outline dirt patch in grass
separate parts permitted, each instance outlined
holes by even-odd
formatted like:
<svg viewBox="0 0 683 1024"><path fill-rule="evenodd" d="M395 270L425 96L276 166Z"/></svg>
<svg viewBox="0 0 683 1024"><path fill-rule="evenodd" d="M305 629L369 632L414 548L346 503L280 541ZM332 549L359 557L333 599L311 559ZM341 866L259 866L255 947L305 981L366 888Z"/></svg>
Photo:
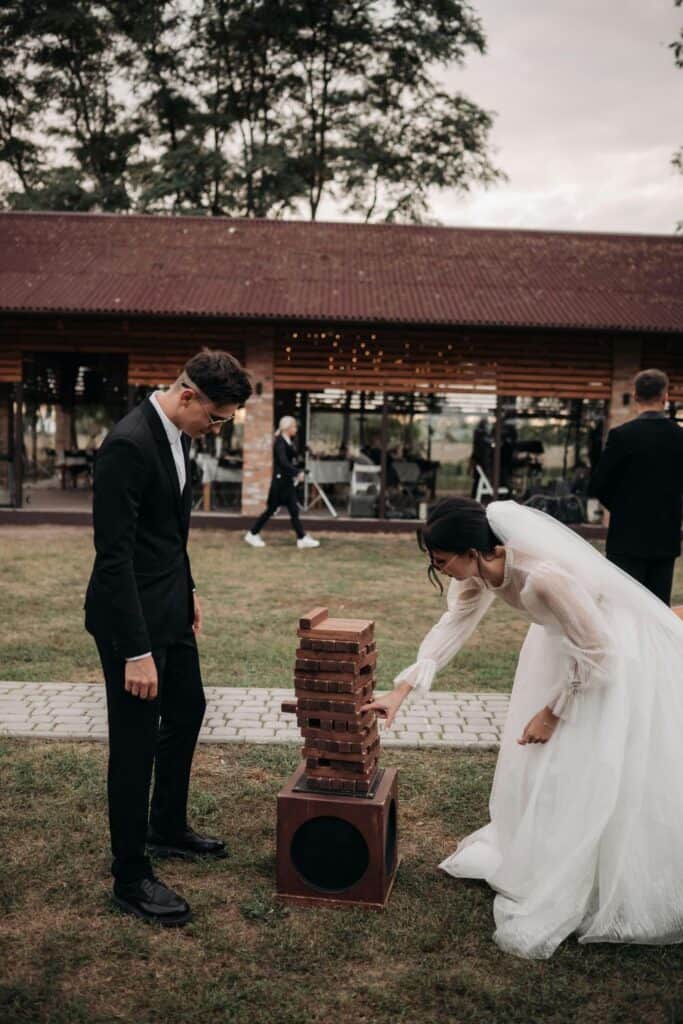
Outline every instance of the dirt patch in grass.
<svg viewBox="0 0 683 1024"><path fill-rule="evenodd" d="M280 1024L485 1022L489 1024L526 1024L530 1021L669 1024L683 1019L682 950L678 947L581 947L570 939L548 963L527 962L503 955L492 942L492 894L484 884L457 882L438 871L437 864L466 832L484 823L495 754L457 751L385 752L384 763L400 768L400 846L404 858L387 912L302 910L281 906L274 898L275 796L298 761L293 746L201 748L197 754L191 797L193 825L229 839L231 859L210 864L163 863L158 873L188 897L196 914L195 923L178 932L157 930L111 910L105 799L105 746L0 740L0 826L4 851L0 866L0 1018L4 1024L77 1024L81 1022Z"/></svg>

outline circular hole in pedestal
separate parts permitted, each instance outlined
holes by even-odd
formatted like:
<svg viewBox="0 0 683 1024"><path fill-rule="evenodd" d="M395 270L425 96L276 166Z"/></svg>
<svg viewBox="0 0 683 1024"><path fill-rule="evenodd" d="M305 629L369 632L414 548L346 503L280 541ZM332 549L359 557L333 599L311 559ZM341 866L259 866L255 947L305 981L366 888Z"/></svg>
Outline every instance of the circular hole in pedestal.
<svg viewBox="0 0 683 1024"><path fill-rule="evenodd" d="M363 836L357 828L344 819L330 816L321 816L306 821L294 834L290 850L292 863L304 881L317 889L332 892L340 892L356 884L364 875L369 863L369 849Z"/></svg>
<svg viewBox="0 0 683 1024"><path fill-rule="evenodd" d="M392 800L389 810L387 822L385 849L385 869L388 877L393 873L396 864L397 842L397 820L396 801Z"/></svg>

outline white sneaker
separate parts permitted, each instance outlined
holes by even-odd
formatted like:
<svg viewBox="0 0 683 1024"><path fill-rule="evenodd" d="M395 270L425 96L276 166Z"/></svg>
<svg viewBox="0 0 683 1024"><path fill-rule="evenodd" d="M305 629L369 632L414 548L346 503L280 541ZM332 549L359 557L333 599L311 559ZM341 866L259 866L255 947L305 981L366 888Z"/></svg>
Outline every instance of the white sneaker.
<svg viewBox="0 0 683 1024"><path fill-rule="evenodd" d="M266 546L266 545L262 538L257 534L253 534L250 532L246 532L244 539L246 543L255 548L262 548Z"/></svg>
<svg viewBox="0 0 683 1024"><path fill-rule="evenodd" d="M299 549L308 548L316 548L320 546L320 542L316 540L309 535L305 534L303 538L297 539L297 546Z"/></svg>

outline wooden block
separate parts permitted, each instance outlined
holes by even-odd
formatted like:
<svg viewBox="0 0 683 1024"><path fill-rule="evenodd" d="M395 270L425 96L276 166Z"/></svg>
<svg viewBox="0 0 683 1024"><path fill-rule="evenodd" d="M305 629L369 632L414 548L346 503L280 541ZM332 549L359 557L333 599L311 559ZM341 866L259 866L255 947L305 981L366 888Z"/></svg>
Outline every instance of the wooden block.
<svg viewBox="0 0 683 1024"><path fill-rule="evenodd" d="M329 683L325 682L318 683L308 680L304 682L297 682L295 686L295 694L298 700L304 699L319 700L333 699L346 702L350 705L356 705L360 707L366 698L370 701L373 690L373 680L348 690L340 689L344 684Z"/></svg>
<svg viewBox="0 0 683 1024"><path fill-rule="evenodd" d="M303 737L308 734L318 736L328 736L338 734L333 729L333 724L332 720L325 720L313 718L311 719L316 722L315 726L309 726L307 714L312 716L316 713L307 713L304 715L297 715L297 721ZM349 735L345 725L343 730L339 730L339 734L343 736Z"/></svg>
<svg viewBox="0 0 683 1024"><path fill-rule="evenodd" d="M320 792L333 792L337 794L351 796L366 794L369 790L371 783L365 780L347 780L335 778L324 778L308 779L308 784L310 788Z"/></svg>
<svg viewBox="0 0 683 1024"><path fill-rule="evenodd" d="M370 673L355 675L348 673L339 673L332 675L320 673L306 673L294 672L295 687L303 687L313 689L324 689L323 684L328 684L327 688L328 692L353 692L369 684L373 684L376 679L370 668Z"/></svg>
<svg viewBox="0 0 683 1024"><path fill-rule="evenodd" d="M323 697L308 690L308 696L298 696L298 708L302 711L338 712L342 715L348 715L352 713L359 713L362 706L372 700L372 686L367 686L353 694L348 696L352 699L344 699L345 695L335 694L333 698Z"/></svg>
<svg viewBox="0 0 683 1024"><path fill-rule="evenodd" d="M355 673L326 673L322 671L305 672L301 672L297 670L294 675L295 682L299 682L303 684L310 682L325 682L334 683L347 682L353 684L358 677Z"/></svg>
<svg viewBox="0 0 683 1024"><path fill-rule="evenodd" d="M332 658L343 657L350 654L356 656L372 653L376 651L376 644L374 640L366 643L358 643L351 641L339 641L304 638L300 638L298 651L319 652L324 652L326 658Z"/></svg>
<svg viewBox="0 0 683 1024"><path fill-rule="evenodd" d="M322 673L330 674L343 673L357 675L360 670L359 664L352 661L347 661L324 659L314 659L297 657L295 661L295 671L299 672Z"/></svg>
<svg viewBox="0 0 683 1024"><path fill-rule="evenodd" d="M281 704L281 711L284 713L297 713L298 709L298 705L296 701L288 701Z"/></svg>
<svg viewBox="0 0 683 1024"><path fill-rule="evenodd" d="M312 746L317 746L329 751L337 749L352 752L361 751L368 748L379 736L376 722L371 726L357 733L352 733L347 730L339 731L332 728L310 728L303 726L301 730L303 738ZM333 723L326 723L329 727Z"/></svg>
<svg viewBox="0 0 683 1024"><path fill-rule="evenodd" d="M352 765L341 767L330 765L330 767L306 767L306 776L311 779L323 777L333 777L350 780L371 782L377 769L378 759L376 756L363 766L358 766L358 770Z"/></svg>
<svg viewBox="0 0 683 1024"><path fill-rule="evenodd" d="M311 740L307 741L312 745L307 745L302 748L302 758L307 759L328 760L333 764L337 762L360 763L366 764L372 759L377 760L379 753L379 739L377 738L372 744L359 750L346 752L338 749L333 750L321 749L323 745ZM344 744L335 744L336 748Z"/></svg>
<svg viewBox="0 0 683 1024"><path fill-rule="evenodd" d="M367 643L374 638L374 620L331 618L325 618L318 625L306 628L300 626L297 632L298 637L315 640L329 640L342 642Z"/></svg>
<svg viewBox="0 0 683 1024"><path fill-rule="evenodd" d="M334 762L338 761L351 762L355 764L367 763L369 759L379 756L379 738L376 738L371 744L356 751L344 751L337 749L331 750L324 748L325 741L306 740L306 745L302 749L302 757L307 758L316 758ZM335 748L342 745L335 744Z"/></svg>
<svg viewBox="0 0 683 1024"><path fill-rule="evenodd" d="M368 645L353 641L324 640L316 639L312 637L300 637L300 647L307 650L320 651L345 654L351 653L358 654L365 650Z"/></svg>
<svg viewBox="0 0 683 1024"><path fill-rule="evenodd" d="M356 719L361 715L361 708L372 700L372 689L361 690L356 694L350 694L336 691L305 689L297 688L297 703L287 702L281 706L283 713L293 713L309 715L314 715L323 712L336 713L339 720Z"/></svg>
<svg viewBox="0 0 683 1024"><path fill-rule="evenodd" d="M377 658L376 652L371 652L360 655L356 659L351 659L342 652L334 657L328 657L325 651L325 657L315 658L307 657L311 652L299 649L296 653L295 672L303 672L318 673L325 676L340 674L349 674L355 677L364 670L372 669L376 666Z"/></svg>
<svg viewBox="0 0 683 1024"><path fill-rule="evenodd" d="M300 727L313 728L324 728L342 735L346 732L353 734L361 733L377 722L375 711L370 711L359 714L354 713L346 715L337 712L321 711L309 711L301 708L297 713L297 719Z"/></svg>
<svg viewBox="0 0 683 1024"><path fill-rule="evenodd" d="M295 691L297 696L313 693L320 693L346 695L352 695L357 691L362 689L365 684L357 685L351 682L319 681L314 678L306 678L301 681L295 678ZM372 683L374 689L374 677Z"/></svg>
<svg viewBox="0 0 683 1024"><path fill-rule="evenodd" d="M328 618L328 608L319 607L314 609L299 619L299 628L303 630L309 630L315 628L320 623Z"/></svg>

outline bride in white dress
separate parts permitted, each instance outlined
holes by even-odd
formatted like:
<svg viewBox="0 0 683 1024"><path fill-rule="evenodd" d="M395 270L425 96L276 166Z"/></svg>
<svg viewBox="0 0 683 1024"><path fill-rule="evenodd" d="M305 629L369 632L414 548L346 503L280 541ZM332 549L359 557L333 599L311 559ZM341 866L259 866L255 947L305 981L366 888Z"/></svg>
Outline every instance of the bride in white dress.
<svg viewBox="0 0 683 1024"><path fill-rule="evenodd" d="M571 531L544 514L509 501L482 506L469 499L447 499L433 509L421 535L434 570L451 577L446 612L421 643L416 662L397 676L395 689L369 704L391 724L409 691L429 689L435 674L460 650L496 597L523 612L532 622L521 650L490 798L490 822L467 838L439 866L453 877L485 879L494 890L495 940L503 950L525 957L546 958L573 932L583 942L673 943L683 941L683 622L665 605Z"/></svg>

